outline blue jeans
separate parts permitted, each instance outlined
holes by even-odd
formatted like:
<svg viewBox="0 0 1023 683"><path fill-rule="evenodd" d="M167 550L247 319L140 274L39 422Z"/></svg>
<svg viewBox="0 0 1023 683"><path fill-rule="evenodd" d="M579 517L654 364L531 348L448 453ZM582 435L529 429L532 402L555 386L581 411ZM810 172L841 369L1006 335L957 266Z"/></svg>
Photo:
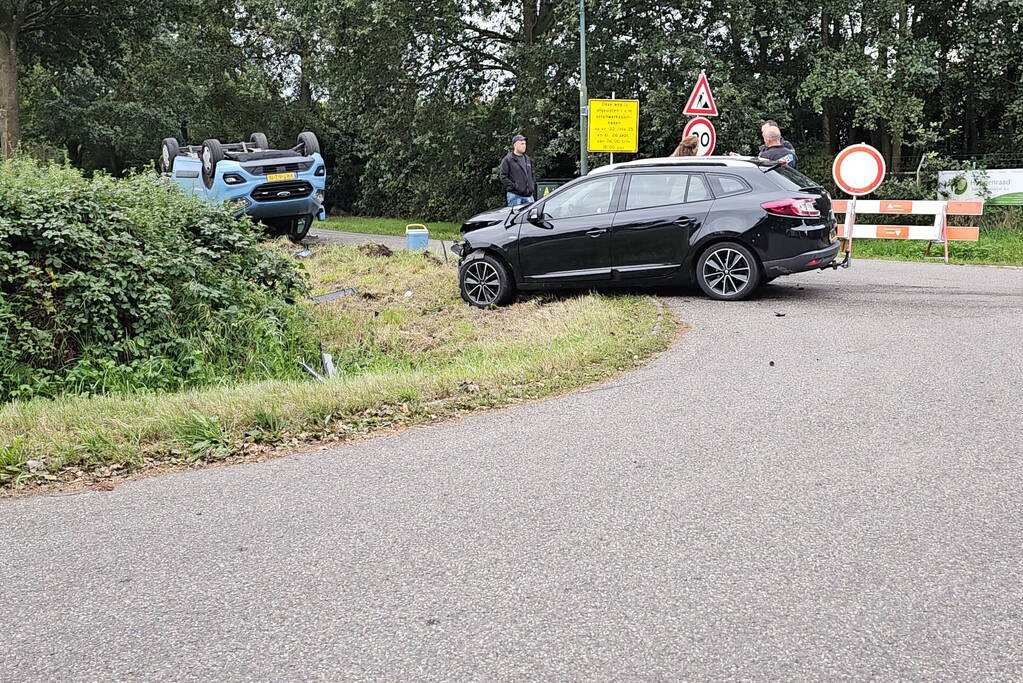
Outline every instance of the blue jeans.
<svg viewBox="0 0 1023 683"><path fill-rule="evenodd" d="M529 204L535 201L532 196L523 196L510 192L506 192L507 205L511 207L523 204Z"/></svg>

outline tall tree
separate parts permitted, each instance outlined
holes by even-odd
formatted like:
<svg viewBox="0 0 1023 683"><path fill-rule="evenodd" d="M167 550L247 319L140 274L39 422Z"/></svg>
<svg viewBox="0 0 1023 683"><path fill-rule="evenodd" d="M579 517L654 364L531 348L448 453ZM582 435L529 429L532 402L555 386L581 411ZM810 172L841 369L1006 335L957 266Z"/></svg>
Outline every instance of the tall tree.
<svg viewBox="0 0 1023 683"><path fill-rule="evenodd" d="M21 138L21 124L18 77L26 65L35 61L43 63L64 63L73 62L102 64L106 55L128 36L140 36L159 29L160 20L186 0L62 0L1 0L0 5L0 146L5 159L13 153Z"/></svg>

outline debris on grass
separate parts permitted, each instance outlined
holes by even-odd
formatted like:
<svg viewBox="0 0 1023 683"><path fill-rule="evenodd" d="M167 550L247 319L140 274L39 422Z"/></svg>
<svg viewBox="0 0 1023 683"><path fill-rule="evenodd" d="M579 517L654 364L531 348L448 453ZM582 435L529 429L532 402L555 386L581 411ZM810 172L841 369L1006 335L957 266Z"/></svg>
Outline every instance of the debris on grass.
<svg viewBox="0 0 1023 683"><path fill-rule="evenodd" d="M357 247L360 252L366 256L387 258L393 256L394 251L382 243L363 243Z"/></svg>
<svg viewBox="0 0 1023 683"><path fill-rule="evenodd" d="M353 287L348 287L343 289L337 290L313 297L313 301L317 303L323 303L346 296L350 296L358 293L357 289Z"/></svg>

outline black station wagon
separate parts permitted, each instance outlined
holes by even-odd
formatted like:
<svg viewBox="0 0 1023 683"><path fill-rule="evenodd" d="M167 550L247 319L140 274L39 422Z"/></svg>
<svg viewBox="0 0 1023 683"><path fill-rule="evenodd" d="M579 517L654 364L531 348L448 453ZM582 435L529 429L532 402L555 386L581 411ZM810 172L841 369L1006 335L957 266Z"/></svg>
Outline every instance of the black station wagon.
<svg viewBox="0 0 1023 683"><path fill-rule="evenodd" d="M752 157L682 157L638 160L601 167L565 185L533 204L501 209L474 216L460 227L464 239L451 248L460 257L459 276L462 297L473 306L486 307L511 303L516 291L566 287L588 288L681 285L697 285L711 298L736 301L748 297L762 284L782 275L835 266L839 245L830 196L820 185L788 166Z"/></svg>

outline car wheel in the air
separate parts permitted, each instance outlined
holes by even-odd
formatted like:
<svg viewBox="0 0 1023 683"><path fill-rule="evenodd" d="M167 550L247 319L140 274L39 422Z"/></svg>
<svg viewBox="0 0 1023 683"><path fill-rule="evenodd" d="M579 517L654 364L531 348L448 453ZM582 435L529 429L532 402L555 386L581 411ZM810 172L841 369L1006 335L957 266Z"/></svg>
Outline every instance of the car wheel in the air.
<svg viewBox="0 0 1023 683"><path fill-rule="evenodd" d="M268 139L264 133L260 132L251 133L250 139L250 143L254 145L261 150L265 150L269 149Z"/></svg>
<svg viewBox="0 0 1023 683"><path fill-rule="evenodd" d="M224 153L220 142L215 139L209 139L203 142L200 155L202 164L202 175L205 186L209 189L213 187L216 175L216 167L218 163L224 159Z"/></svg>
<svg viewBox="0 0 1023 683"><path fill-rule="evenodd" d="M172 173L175 158L179 155L180 148L176 138L165 138L161 144L161 153L159 161L159 169L161 173Z"/></svg>
<svg viewBox="0 0 1023 683"><path fill-rule="evenodd" d="M298 143L303 149L303 153L306 157L316 153L320 153L320 146L317 137L311 132L306 131L298 134Z"/></svg>

